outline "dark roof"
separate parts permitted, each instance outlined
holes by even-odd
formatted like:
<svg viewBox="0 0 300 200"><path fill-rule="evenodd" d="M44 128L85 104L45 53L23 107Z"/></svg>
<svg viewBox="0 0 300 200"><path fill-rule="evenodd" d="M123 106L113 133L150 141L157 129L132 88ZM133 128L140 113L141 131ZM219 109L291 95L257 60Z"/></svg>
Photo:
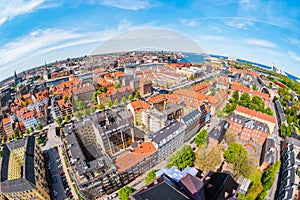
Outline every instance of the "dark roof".
<svg viewBox="0 0 300 200"><path fill-rule="evenodd" d="M200 111L197 109L194 110L186 115L182 117L182 121L186 124L189 125L198 120L199 122L199 118L200 119L202 115Z"/></svg>
<svg viewBox="0 0 300 200"><path fill-rule="evenodd" d="M185 191L187 193L195 200L204 200L205 198L204 190L203 186L203 182L197 177L193 176L188 173L185 176L180 179L179 184Z"/></svg>
<svg viewBox="0 0 300 200"><path fill-rule="evenodd" d="M226 173L212 172L210 171L204 179L204 183L205 199L214 200L225 200L235 196L237 190L239 185L238 184L230 175Z"/></svg>
<svg viewBox="0 0 300 200"><path fill-rule="evenodd" d="M34 136L30 136L19 140L10 142L4 146L4 151L2 163L1 174L1 191L4 193L16 192L21 191L19 192L35 189L35 181L34 160L35 144L35 140ZM23 167L24 171L23 170L23 175L21 178L12 180L7 180L8 178L8 168L10 156L10 152L18 148L24 147L25 145L25 154L24 161L25 163Z"/></svg>
<svg viewBox="0 0 300 200"><path fill-rule="evenodd" d="M167 176L163 175L163 181L149 188L144 188L140 191L132 195L132 197L136 200L184 200L188 200L192 199L190 198L185 194L179 190L179 189Z"/></svg>
<svg viewBox="0 0 300 200"><path fill-rule="evenodd" d="M262 157L262 162L266 162L270 164L272 164L275 160L275 143L274 139L270 138L267 138L263 146L263 148L264 148L262 152L263 152L265 153L261 155Z"/></svg>
<svg viewBox="0 0 300 200"><path fill-rule="evenodd" d="M210 131L209 136L210 137L216 140L220 143L223 139L225 136L225 134L227 130L230 125L227 121L224 120L222 121Z"/></svg>
<svg viewBox="0 0 300 200"><path fill-rule="evenodd" d="M233 121L233 122L241 124L248 128L253 130L253 129L257 130L270 134L269 126L265 123L255 120L249 118L244 116L239 115L235 113L232 114L228 116L228 120Z"/></svg>
<svg viewBox="0 0 300 200"><path fill-rule="evenodd" d="M171 123L169 126L165 127L157 132L150 134L151 139L152 137L153 142L158 143L167 137L175 132L179 129L184 125L182 122L174 121L176 122Z"/></svg>

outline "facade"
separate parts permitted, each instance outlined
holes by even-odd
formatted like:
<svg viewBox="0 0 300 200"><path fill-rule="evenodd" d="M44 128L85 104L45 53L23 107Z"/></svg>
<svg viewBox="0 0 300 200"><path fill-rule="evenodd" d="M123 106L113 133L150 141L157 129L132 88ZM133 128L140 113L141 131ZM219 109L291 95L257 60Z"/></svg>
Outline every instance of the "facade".
<svg viewBox="0 0 300 200"><path fill-rule="evenodd" d="M226 132L228 129L230 125L227 121L224 120L222 121L209 132L209 144L215 145L216 144L220 144L223 140L225 137Z"/></svg>
<svg viewBox="0 0 300 200"><path fill-rule="evenodd" d="M53 118L54 119L56 120L59 116L60 118L60 111L56 101L54 97L52 97L51 100L51 114Z"/></svg>
<svg viewBox="0 0 300 200"><path fill-rule="evenodd" d="M193 90L196 92L198 92L204 94L208 93L210 89L211 85L210 84L206 82L203 82L197 85L193 86Z"/></svg>
<svg viewBox="0 0 300 200"><path fill-rule="evenodd" d="M144 124L146 127L147 123L143 117L143 112L147 112L145 111L150 108L150 105L147 103L141 100L138 100L131 102L127 105L127 109L130 110L134 117L134 122L138 124Z"/></svg>
<svg viewBox="0 0 300 200"><path fill-rule="evenodd" d="M89 100L93 98L93 93L95 90L94 86L92 84L88 84L81 87L76 87L73 89L73 93L75 97L76 97L80 100L84 101Z"/></svg>
<svg viewBox="0 0 300 200"><path fill-rule="evenodd" d="M152 82L150 80L146 79L142 79L140 83L139 91L141 95L142 96L146 96L151 94L152 92Z"/></svg>
<svg viewBox="0 0 300 200"><path fill-rule="evenodd" d="M4 147L3 157L1 171L1 192L9 199L35 199L46 200L50 199L49 190L46 180L46 174L44 166L44 158L41 149L36 142L34 136L30 136L20 140L14 141L7 144Z"/></svg>
<svg viewBox="0 0 300 200"><path fill-rule="evenodd" d="M37 127L38 123L38 122L35 116L35 112L34 110L23 114L22 119L24 123L26 129L30 129L31 127L35 129Z"/></svg>
<svg viewBox="0 0 300 200"><path fill-rule="evenodd" d="M184 143L185 136L185 132L186 126L181 122L175 121L170 124L159 131L148 135L148 138L153 142L155 147L157 150L157 156L158 162L160 162L166 159L170 155L180 148Z"/></svg>
<svg viewBox="0 0 300 200"><path fill-rule="evenodd" d="M277 118L278 125L280 128L282 124L286 124L287 122L286 115L285 117L284 111L279 101L277 99L274 104Z"/></svg>
<svg viewBox="0 0 300 200"><path fill-rule="evenodd" d="M299 158L298 156L299 150L297 150L293 144L285 144L287 145L283 147L283 149L281 157L281 163L280 174L278 182L277 197L276 199L280 200L284 200L295 199L298 195L298 184L300 180L297 174L296 175L296 170L300 171L299 170Z"/></svg>
<svg viewBox="0 0 300 200"><path fill-rule="evenodd" d="M243 107L238 105L236 108L237 109L233 112L236 114L247 117L254 120L259 121L268 125L270 134L272 134L274 130L276 123L276 118L272 116L256 111Z"/></svg>
<svg viewBox="0 0 300 200"><path fill-rule="evenodd" d="M262 149L260 161L260 165L263 170L264 170L269 167L269 166L275 162L275 143L274 139L270 138L267 138L264 144L263 143Z"/></svg>
<svg viewBox="0 0 300 200"><path fill-rule="evenodd" d="M9 117L5 118L2 120L2 125L5 132L6 136L11 136L15 133L14 132L12 125L11 118Z"/></svg>
<svg viewBox="0 0 300 200"><path fill-rule="evenodd" d="M60 117L64 120L67 115L70 116L70 119L73 115L73 109L72 104L70 100L65 101L62 99L57 101L60 113Z"/></svg>
<svg viewBox="0 0 300 200"><path fill-rule="evenodd" d="M239 136L240 139L244 141L250 141L263 145L265 141L270 133L270 131L268 125L264 123L244 116L236 114L232 114L228 116L227 121L230 125L229 130L229 132Z"/></svg>

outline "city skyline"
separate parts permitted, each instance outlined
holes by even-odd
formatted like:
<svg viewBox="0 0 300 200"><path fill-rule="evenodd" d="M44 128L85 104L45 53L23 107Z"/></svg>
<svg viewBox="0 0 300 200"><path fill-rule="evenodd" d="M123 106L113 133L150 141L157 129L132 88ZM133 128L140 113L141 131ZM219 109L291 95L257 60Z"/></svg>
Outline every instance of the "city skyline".
<svg viewBox="0 0 300 200"><path fill-rule="evenodd" d="M66 1L38 0L33 1L14 0L0 3L0 7L3 11L0 15L0 68L3 72L0 77L2 79L12 75L14 70L20 72L38 65L72 57L88 55L101 43L121 33L140 28L151 27L158 27L176 31L195 41L209 54L215 54L239 58L267 65L284 66L284 70L300 78L300 52L299 23L300 11L298 2L272 1L267 2L246 0L236 1L222 1L218 0L208 1L175 1L152 1L148 0L134 1L113 1L107 0L99 2L93 0L85 1Z"/></svg>

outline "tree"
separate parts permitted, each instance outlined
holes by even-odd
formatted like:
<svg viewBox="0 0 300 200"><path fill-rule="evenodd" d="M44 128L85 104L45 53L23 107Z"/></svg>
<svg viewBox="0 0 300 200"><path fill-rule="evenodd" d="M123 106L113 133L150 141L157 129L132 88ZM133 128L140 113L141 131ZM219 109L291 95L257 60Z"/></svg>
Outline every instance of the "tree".
<svg viewBox="0 0 300 200"><path fill-rule="evenodd" d="M86 108L84 108L83 111L82 111L84 116L88 115L88 112Z"/></svg>
<svg viewBox="0 0 300 200"><path fill-rule="evenodd" d="M141 100L141 96L139 92L139 91L136 91L135 96L135 98L139 100L140 98Z"/></svg>
<svg viewBox="0 0 300 200"><path fill-rule="evenodd" d="M63 100L66 102L68 100L68 96L64 96Z"/></svg>
<svg viewBox="0 0 300 200"><path fill-rule="evenodd" d="M114 105L117 106L119 106L120 103L119 103L118 99L115 99L114 101Z"/></svg>
<svg viewBox="0 0 300 200"><path fill-rule="evenodd" d="M213 170L213 171L217 169L217 165L218 167L222 161L222 150L220 145L215 145L212 149L207 147L210 144L205 144L203 145L198 147L195 153L195 158L194 165L198 168L204 171Z"/></svg>
<svg viewBox="0 0 300 200"><path fill-rule="evenodd" d="M42 130L43 128L44 127L40 124L42 123L38 123L37 128L38 130Z"/></svg>
<svg viewBox="0 0 300 200"><path fill-rule="evenodd" d="M255 84L253 84L252 87L253 90L257 90L257 85Z"/></svg>
<svg viewBox="0 0 300 200"><path fill-rule="evenodd" d="M23 132L21 131L19 131L19 137L22 138L23 136Z"/></svg>
<svg viewBox="0 0 300 200"><path fill-rule="evenodd" d="M281 164L279 159L278 161L277 161L270 166L264 173L262 177L262 180L261 181L264 188L264 191L267 191L271 189L273 185L275 178L276 175L279 169Z"/></svg>
<svg viewBox="0 0 300 200"><path fill-rule="evenodd" d="M112 108L112 101L108 101L108 107L111 108Z"/></svg>
<svg viewBox="0 0 300 200"><path fill-rule="evenodd" d="M122 97L122 104L125 104L127 101L125 97Z"/></svg>
<svg viewBox="0 0 300 200"><path fill-rule="evenodd" d="M17 138L17 134L16 133L14 134L13 135L14 140L18 139Z"/></svg>
<svg viewBox="0 0 300 200"><path fill-rule="evenodd" d="M263 110L264 112L264 102L261 97L257 96L254 96L251 101L249 107L251 109L262 112Z"/></svg>
<svg viewBox="0 0 300 200"><path fill-rule="evenodd" d="M97 102L97 98L98 94L99 93L95 92L93 94L93 100L96 105Z"/></svg>
<svg viewBox="0 0 300 200"><path fill-rule="evenodd" d="M273 116L274 113L273 113L272 109L268 107L269 108L266 108L264 113L268 114L269 115Z"/></svg>
<svg viewBox="0 0 300 200"><path fill-rule="evenodd" d="M168 162L167 167L169 168L173 166L175 166L179 169L181 170L186 168L188 166L192 166L194 161L195 157L192 147L188 145L185 145L175 153L168 158Z"/></svg>
<svg viewBox="0 0 300 200"><path fill-rule="evenodd" d="M236 154L235 158L234 156L233 167L233 175L235 178L241 175L247 177L251 171L250 170L250 164L249 164L247 155L240 154Z"/></svg>
<svg viewBox="0 0 300 200"><path fill-rule="evenodd" d="M105 109L105 106L102 104L101 103L98 107L99 110L101 111Z"/></svg>
<svg viewBox="0 0 300 200"><path fill-rule="evenodd" d="M83 101L79 100L78 105L79 110L84 110L82 109L86 108L86 103Z"/></svg>
<svg viewBox="0 0 300 200"><path fill-rule="evenodd" d="M135 191L135 189L131 187L126 185L127 186L122 187L118 192L119 198L119 200L130 200L129 195Z"/></svg>
<svg viewBox="0 0 300 200"><path fill-rule="evenodd" d="M282 137L286 137L286 136L290 137L292 132L292 127L291 126L287 126L284 124L282 124L280 128L280 136Z"/></svg>
<svg viewBox="0 0 300 200"><path fill-rule="evenodd" d="M251 100L250 95L247 93L243 93L241 96L239 103L239 105L244 106L242 107L247 107L248 108L250 104Z"/></svg>
<svg viewBox="0 0 300 200"><path fill-rule="evenodd" d="M131 93L128 97L128 99L131 103L134 99L134 98L132 94Z"/></svg>
<svg viewBox="0 0 300 200"><path fill-rule="evenodd" d="M30 129L30 133L33 133L34 131L34 129L31 125Z"/></svg>
<svg viewBox="0 0 300 200"><path fill-rule="evenodd" d="M148 184L149 183L156 178L156 171L158 170L151 170L147 175L147 177L145 179L145 184Z"/></svg>
<svg viewBox="0 0 300 200"><path fill-rule="evenodd" d="M94 113L96 109L92 106L91 105L90 109L89 109L91 114L93 114Z"/></svg>
<svg viewBox="0 0 300 200"><path fill-rule="evenodd" d="M58 124L59 125L63 124L62 123L62 118L60 117L58 117L56 121Z"/></svg>
<svg viewBox="0 0 300 200"><path fill-rule="evenodd" d="M237 103L239 100L239 95L238 91L234 91L232 97L235 101Z"/></svg>
<svg viewBox="0 0 300 200"><path fill-rule="evenodd" d="M101 91L105 93L107 92L107 86L106 88L105 86L101 88Z"/></svg>
<svg viewBox="0 0 300 200"><path fill-rule="evenodd" d="M199 146L203 144L207 141L208 134L207 130L204 129L199 132L198 133L198 134L195 139L194 142L197 146Z"/></svg>
<svg viewBox="0 0 300 200"><path fill-rule="evenodd" d="M114 81L113 87L116 89L121 87L121 85L117 80L115 83Z"/></svg>
<svg viewBox="0 0 300 200"><path fill-rule="evenodd" d="M67 122L67 124L70 120L70 116L67 114L65 117L65 122Z"/></svg>
<svg viewBox="0 0 300 200"><path fill-rule="evenodd" d="M30 133L28 129L26 129L25 132L26 135L30 135L28 134Z"/></svg>
<svg viewBox="0 0 300 200"><path fill-rule="evenodd" d="M79 111L76 111L74 114L75 117L79 119L81 116Z"/></svg>
<svg viewBox="0 0 300 200"><path fill-rule="evenodd" d="M227 150L224 153L224 157L228 163L233 163L235 161L235 157L238 155L239 155L247 157L247 152L244 147L240 144L239 144L236 142L232 142L229 146Z"/></svg>

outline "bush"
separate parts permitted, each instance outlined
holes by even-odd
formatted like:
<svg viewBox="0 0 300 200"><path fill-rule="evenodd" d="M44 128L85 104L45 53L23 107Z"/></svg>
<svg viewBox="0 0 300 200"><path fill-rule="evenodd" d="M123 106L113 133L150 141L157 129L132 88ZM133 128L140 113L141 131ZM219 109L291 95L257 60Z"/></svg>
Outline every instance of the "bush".
<svg viewBox="0 0 300 200"><path fill-rule="evenodd" d="M149 183L156 178L156 171L158 170L151 170L147 175L147 176L145 180L145 184L148 184Z"/></svg>

